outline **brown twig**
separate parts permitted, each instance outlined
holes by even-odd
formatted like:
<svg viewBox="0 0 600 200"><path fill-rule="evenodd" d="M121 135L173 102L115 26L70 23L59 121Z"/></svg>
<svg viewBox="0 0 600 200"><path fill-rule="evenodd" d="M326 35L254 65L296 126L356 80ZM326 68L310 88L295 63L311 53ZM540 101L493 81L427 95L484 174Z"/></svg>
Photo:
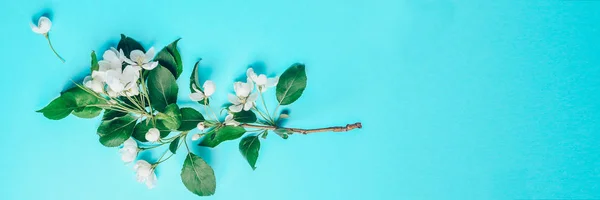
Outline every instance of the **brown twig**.
<svg viewBox="0 0 600 200"><path fill-rule="evenodd" d="M272 126L259 125L249 124L241 124L242 127L249 128L254 128L270 130L283 129L290 133L297 133L306 134L320 132L344 132L352 130L358 128L358 129L362 128L362 123L358 122L353 124L348 124L345 126L339 126L323 128L311 129L289 128L280 127Z"/></svg>

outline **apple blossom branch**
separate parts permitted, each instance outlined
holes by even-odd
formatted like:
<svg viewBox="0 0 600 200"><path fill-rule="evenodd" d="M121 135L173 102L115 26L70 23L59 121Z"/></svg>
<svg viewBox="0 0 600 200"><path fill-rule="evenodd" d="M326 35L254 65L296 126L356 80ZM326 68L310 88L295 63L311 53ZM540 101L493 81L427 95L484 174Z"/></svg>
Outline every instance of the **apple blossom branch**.
<svg viewBox="0 0 600 200"><path fill-rule="evenodd" d="M347 124L346 126L338 126L322 128L312 129L289 128L288 128L272 126L259 125L249 124L241 124L240 126L247 128L255 128L269 130L284 129L289 132L292 133L298 133L305 134L321 132L346 132L355 129L359 128L358 129L362 128L362 124L359 122L351 124Z"/></svg>

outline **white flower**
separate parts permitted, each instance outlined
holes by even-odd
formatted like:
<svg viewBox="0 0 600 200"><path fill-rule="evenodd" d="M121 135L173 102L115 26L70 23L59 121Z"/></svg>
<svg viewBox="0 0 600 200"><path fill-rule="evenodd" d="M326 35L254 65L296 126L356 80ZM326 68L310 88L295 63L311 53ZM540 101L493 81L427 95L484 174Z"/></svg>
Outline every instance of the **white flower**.
<svg viewBox="0 0 600 200"><path fill-rule="evenodd" d="M156 176L154 172L154 170L151 164L144 160L138 160L134 166L135 167L133 167L136 172L136 177L137 181L141 183L145 183L149 190L156 186Z"/></svg>
<svg viewBox="0 0 600 200"><path fill-rule="evenodd" d="M139 94L139 86L137 85L137 81L140 77L140 72L141 68L138 66L127 65L122 71L117 69L113 70L107 70L105 80L107 85L108 85L110 90L108 91L109 95L113 97L122 95L125 96L134 96Z"/></svg>
<svg viewBox="0 0 600 200"><path fill-rule="evenodd" d="M97 71L93 71L91 76L86 76L83 82L85 87L86 87L92 90L97 93L102 93L104 90L104 78L106 77L106 73L104 72Z"/></svg>
<svg viewBox="0 0 600 200"><path fill-rule="evenodd" d="M240 81L234 83L234 90L236 94L236 96L241 97L247 97L252 91L254 86L252 81L248 78L246 83L242 82L238 82Z"/></svg>
<svg viewBox="0 0 600 200"><path fill-rule="evenodd" d="M229 125L236 126L240 125L240 123L234 120L233 117L234 117L233 114L231 114L231 113L227 115L225 119L225 125Z"/></svg>
<svg viewBox="0 0 600 200"><path fill-rule="evenodd" d="M229 106L229 110L234 113L239 112L243 109L243 110L247 111L251 109L255 105L254 102L257 99L258 95L257 93L254 93L245 98L236 96L232 94L228 94L228 100L234 105Z"/></svg>
<svg viewBox="0 0 600 200"><path fill-rule="evenodd" d="M204 122L201 122L197 124L197 128L201 131L203 131L205 129Z"/></svg>
<svg viewBox="0 0 600 200"><path fill-rule="evenodd" d="M205 98L209 98L215 91L216 89L215 85L212 81L208 80L203 84L204 93L196 87L194 83L193 88L196 92L190 94L189 96L191 100L196 101L201 101L205 99Z"/></svg>
<svg viewBox="0 0 600 200"><path fill-rule="evenodd" d="M137 156L139 150L137 144L137 142L131 138L130 138L124 142L122 147L119 150L120 155L121 153L121 158L123 162L128 163L132 162Z"/></svg>
<svg viewBox="0 0 600 200"><path fill-rule="evenodd" d="M258 93L254 93L250 94L253 90L253 86L252 82L249 77L247 83L239 82L235 82L234 85L234 90L236 94L237 95L230 94L228 95L228 99L233 105L229 106L229 110L232 112L240 112L242 109L246 111L250 110L255 105L254 103L258 97Z"/></svg>
<svg viewBox="0 0 600 200"><path fill-rule="evenodd" d="M155 51L153 47L151 47L145 54L140 50L135 50L131 51L129 58L129 59L125 58L124 61L129 64L131 65L138 66L147 70L151 70L158 66L158 62L156 61L152 61L153 57L154 57Z"/></svg>
<svg viewBox="0 0 600 200"><path fill-rule="evenodd" d="M201 135L199 134L194 134L191 139L193 140L191 141L198 141L196 140L200 139Z"/></svg>
<svg viewBox="0 0 600 200"><path fill-rule="evenodd" d="M279 78L277 76L273 78L267 78L265 74L262 74L258 75L254 72L253 68L248 68L246 73L248 78L254 82L257 86L259 91L261 92L265 92L268 88L276 86L278 82Z"/></svg>
<svg viewBox="0 0 600 200"><path fill-rule="evenodd" d="M37 26L36 25L32 23L30 24L33 32L38 33L36 34L41 34L45 35L46 34L50 31L52 24L51 20L48 18L44 16L43 16L39 18Z"/></svg>
<svg viewBox="0 0 600 200"><path fill-rule="evenodd" d="M159 140L160 138L160 131L156 128L150 128L146 134L145 135L145 139L151 142L155 142Z"/></svg>

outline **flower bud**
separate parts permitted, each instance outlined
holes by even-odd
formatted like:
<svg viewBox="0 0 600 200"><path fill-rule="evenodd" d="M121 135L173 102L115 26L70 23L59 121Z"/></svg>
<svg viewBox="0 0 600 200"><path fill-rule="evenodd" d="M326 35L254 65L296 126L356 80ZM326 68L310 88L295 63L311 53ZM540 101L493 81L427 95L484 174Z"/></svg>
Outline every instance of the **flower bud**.
<svg viewBox="0 0 600 200"><path fill-rule="evenodd" d="M199 134L194 134L192 137L192 141L196 141L196 140L200 139L201 135Z"/></svg>
<svg viewBox="0 0 600 200"><path fill-rule="evenodd" d="M155 128L152 128L148 130L148 131L145 135L145 139L151 142L155 142L159 140L160 138L160 132L159 130Z"/></svg>

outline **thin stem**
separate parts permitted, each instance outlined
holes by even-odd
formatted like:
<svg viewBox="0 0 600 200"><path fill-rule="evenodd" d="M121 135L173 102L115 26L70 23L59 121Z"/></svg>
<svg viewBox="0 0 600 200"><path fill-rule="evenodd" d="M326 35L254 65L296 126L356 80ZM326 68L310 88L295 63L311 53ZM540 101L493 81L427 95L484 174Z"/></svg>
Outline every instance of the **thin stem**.
<svg viewBox="0 0 600 200"><path fill-rule="evenodd" d="M53 46L49 37L49 34L47 33L43 35L46 37L44 38L46 38L51 49L54 53L61 61L63 63L65 63L65 61L56 51Z"/></svg>
<svg viewBox="0 0 600 200"><path fill-rule="evenodd" d="M322 128L312 129L289 128L288 128L272 126L267 126L251 124L241 124L240 126L247 128L256 128L260 129L269 130L284 129L290 133L297 133L306 134L320 132L344 132L352 130L358 128L362 128L362 123L358 122L353 124L348 124L345 126L338 126Z"/></svg>
<svg viewBox="0 0 600 200"><path fill-rule="evenodd" d="M275 117L278 109L281 105L279 102L275 109L273 113L273 117Z"/></svg>
<svg viewBox="0 0 600 200"><path fill-rule="evenodd" d="M275 124L273 118L267 114L269 113L269 112L266 104L264 100L264 96L262 92L259 91L260 93L261 100L265 109L266 113L269 118L272 123L273 121L273 124Z"/></svg>
<svg viewBox="0 0 600 200"><path fill-rule="evenodd" d="M275 125L275 123L270 119L264 116L266 115L261 112L263 111L260 111L256 106L252 108L266 121L272 125Z"/></svg>

